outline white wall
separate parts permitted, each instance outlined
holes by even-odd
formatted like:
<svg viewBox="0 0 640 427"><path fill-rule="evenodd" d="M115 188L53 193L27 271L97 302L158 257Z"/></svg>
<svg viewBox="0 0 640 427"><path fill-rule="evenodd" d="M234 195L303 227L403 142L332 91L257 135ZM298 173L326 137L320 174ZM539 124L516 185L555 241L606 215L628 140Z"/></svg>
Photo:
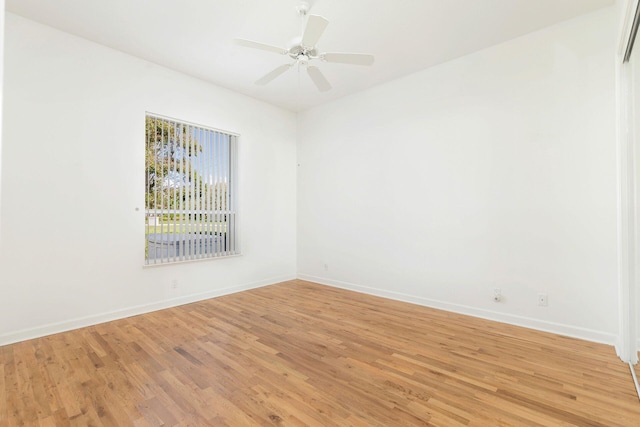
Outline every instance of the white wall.
<svg viewBox="0 0 640 427"><path fill-rule="evenodd" d="M619 0L615 5L618 16L618 45L616 63L617 133L618 211L618 237L619 319L619 335L616 351L624 362L636 363L638 359L636 344L637 340L636 315L638 307L635 295L637 284L636 273L637 259L637 220L636 191L638 178L633 166L635 161L634 136L633 71L630 63L625 63L624 59L628 45L638 0Z"/></svg>
<svg viewBox="0 0 640 427"><path fill-rule="evenodd" d="M636 37L635 44L629 63L629 67L631 74L631 84L629 97L632 107L630 124L634 127L631 130L633 136L635 153L635 188L636 196L635 198L636 210L640 201L640 114L640 37ZM638 316L638 310L640 310L640 283L636 272L636 279L630 288L629 292L630 298L633 298L630 313L631 320L636 322L635 331L636 335L635 351L640 353L640 316ZM640 218L636 217L634 222L636 235L629 238L635 239L636 249L640 240L640 235L638 232L638 226L640 223ZM640 255L636 250L635 259L635 263L636 271L640 264Z"/></svg>
<svg viewBox="0 0 640 427"><path fill-rule="evenodd" d="M295 114L180 74L8 13L6 22L5 123L2 161L2 234L0 262L0 344L228 292L295 278L296 269L296 119ZM240 228L243 256L219 260L143 269L144 251L144 111L148 111L240 133ZM176 292L169 285L174 278L179 282Z"/></svg>
<svg viewBox="0 0 640 427"><path fill-rule="evenodd" d="M302 113L298 122L298 277L325 283L614 344L617 331L615 60L615 12L610 8L523 37ZM537 306L537 294L548 293L549 307ZM503 303L491 301L494 287L502 288Z"/></svg>
<svg viewBox="0 0 640 427"><path fill-rule="evenodd" d="M2 117L3 95L3 73L4 51L4 36L5 28L4 24L5 20L5 0L0 0L0 240L2 235L1 209L2 201L2 195L1 191L2 187L1 183L2 175Z"/></svg>

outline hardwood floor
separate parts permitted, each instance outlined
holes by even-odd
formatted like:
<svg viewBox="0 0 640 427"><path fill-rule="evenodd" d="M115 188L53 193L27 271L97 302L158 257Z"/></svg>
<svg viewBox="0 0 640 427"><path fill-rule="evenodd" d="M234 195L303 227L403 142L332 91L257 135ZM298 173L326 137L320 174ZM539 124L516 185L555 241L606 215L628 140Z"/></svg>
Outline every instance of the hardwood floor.
<svg viewBox="0 0 640 427"><path fill-rule="evenodd" d="M293 281L64 333L0 347L0 426L112 426L145 425L238 426L267 425L298 426L640 426L640 406L626 364L619 361L611 347L299 281Z"/></svg>

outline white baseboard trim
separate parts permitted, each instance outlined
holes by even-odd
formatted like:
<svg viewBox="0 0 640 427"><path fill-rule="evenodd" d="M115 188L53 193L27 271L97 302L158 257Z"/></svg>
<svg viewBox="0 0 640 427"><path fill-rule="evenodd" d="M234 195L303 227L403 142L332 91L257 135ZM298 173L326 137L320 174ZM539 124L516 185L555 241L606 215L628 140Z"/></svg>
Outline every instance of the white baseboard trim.
<svg viewBox="0 0 640 427"><path fill-rule="evenodd" d="M457 313L510 324L585 340L615 346L617 339L616 335L594 330L535 319L526 317L503 313L435 300L423 297L385 290L304 274L298 273L298 279L343 289L415 304Z"/></svg>
<svg viewBox="0 0 640 427"><path fill-rule="evenodd" d="M0 346L72 330L138 315L173 307L217 297L266 286L282 282L296 279L296 275L286 275L235 286L163 300L149 304L140 305L94 315L67 320L27 329L0 334Z"/></svg>
<svg viewBox="0 0 640 427"><path fill-rule="evenodd" d="M617 339L616 340L614 346L616 353L617 356L623 361L625 361L625 358L622 353L623 353L623 347L621 338L623 337L619 336L615 338Z"/></svg>

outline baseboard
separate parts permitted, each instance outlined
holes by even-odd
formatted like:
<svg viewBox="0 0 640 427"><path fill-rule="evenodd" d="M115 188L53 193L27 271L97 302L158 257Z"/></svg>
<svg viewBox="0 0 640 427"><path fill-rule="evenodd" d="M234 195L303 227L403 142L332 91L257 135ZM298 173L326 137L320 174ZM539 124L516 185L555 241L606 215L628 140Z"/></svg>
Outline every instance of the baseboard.
<svg viewBox="0 0 640 427"><path fill-rule="evenodd" d="M622 342L622 338L621 336L617 338L615 347L616 353L623 361L628 362L632 364L637 364L639 359L638 356L640 352L640 338L637 340L635 348L634 347L629 355Z"/></svg>
<svg viewBox="0 0 640 427"><path fill-rule="evenodd" d="M599 331L525 317L466 306L392 291L385 290L304 274L298 274L298 279L317 283L329 286L410 303L457 313L510 324L585 340L615 346L617 338L615 334L610 334Z"/></svg>
<svg viewBox="0 0 640 427"><path fill-rule="evenodd" d="M138 315L195 302L248 290L296 279L296 275L287 275L249 283L201 293L186 295L149 304L134 306L122 309L89 316L77 318L27 329L6 333L0 335L0 346L63 332Z"/></svg>
<svg viewBox="0 0 640 427"><path fill-rule="evenodd" d="M616 353L616 354L621 360L625 361L626 359L625 355L623 353L623 344L621 338L623 337L619 336L617 336L615 342L614 346Z"/></svg>

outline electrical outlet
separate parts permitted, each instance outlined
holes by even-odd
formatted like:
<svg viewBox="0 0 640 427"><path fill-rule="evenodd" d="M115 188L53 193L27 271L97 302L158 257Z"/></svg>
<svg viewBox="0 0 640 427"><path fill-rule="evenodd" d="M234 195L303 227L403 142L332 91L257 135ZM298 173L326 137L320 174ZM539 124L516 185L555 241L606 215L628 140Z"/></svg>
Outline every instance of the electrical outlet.
<svg viewBox="0 0 640 427"><path fill-rule="evenodd" d="M166 282L165 283L164 287L165 297L170 299L173 298L180 296L181 292L178 279L174 278L173 278Z"/></svg>
<svg viewBox="0 0 640 427"><path fill-rule="evenodd" d="M329 267L327 263L325 263L324 266L324 271L328 271L329 269Z"/></svg>
<svg viewBox="0 0 640 427"><path fill-rule="evenodd" d="M494 295L493 300L496 302L500 302L502 299L501 289L499 288L494 288Z"/></svg>
<svg viewBox="0 0 640 427"><path fill-rule="evenodd" d="M548 295L543 293L539 293L541 294L538 294L538 305L541 306L548 306Z"/></svg>

